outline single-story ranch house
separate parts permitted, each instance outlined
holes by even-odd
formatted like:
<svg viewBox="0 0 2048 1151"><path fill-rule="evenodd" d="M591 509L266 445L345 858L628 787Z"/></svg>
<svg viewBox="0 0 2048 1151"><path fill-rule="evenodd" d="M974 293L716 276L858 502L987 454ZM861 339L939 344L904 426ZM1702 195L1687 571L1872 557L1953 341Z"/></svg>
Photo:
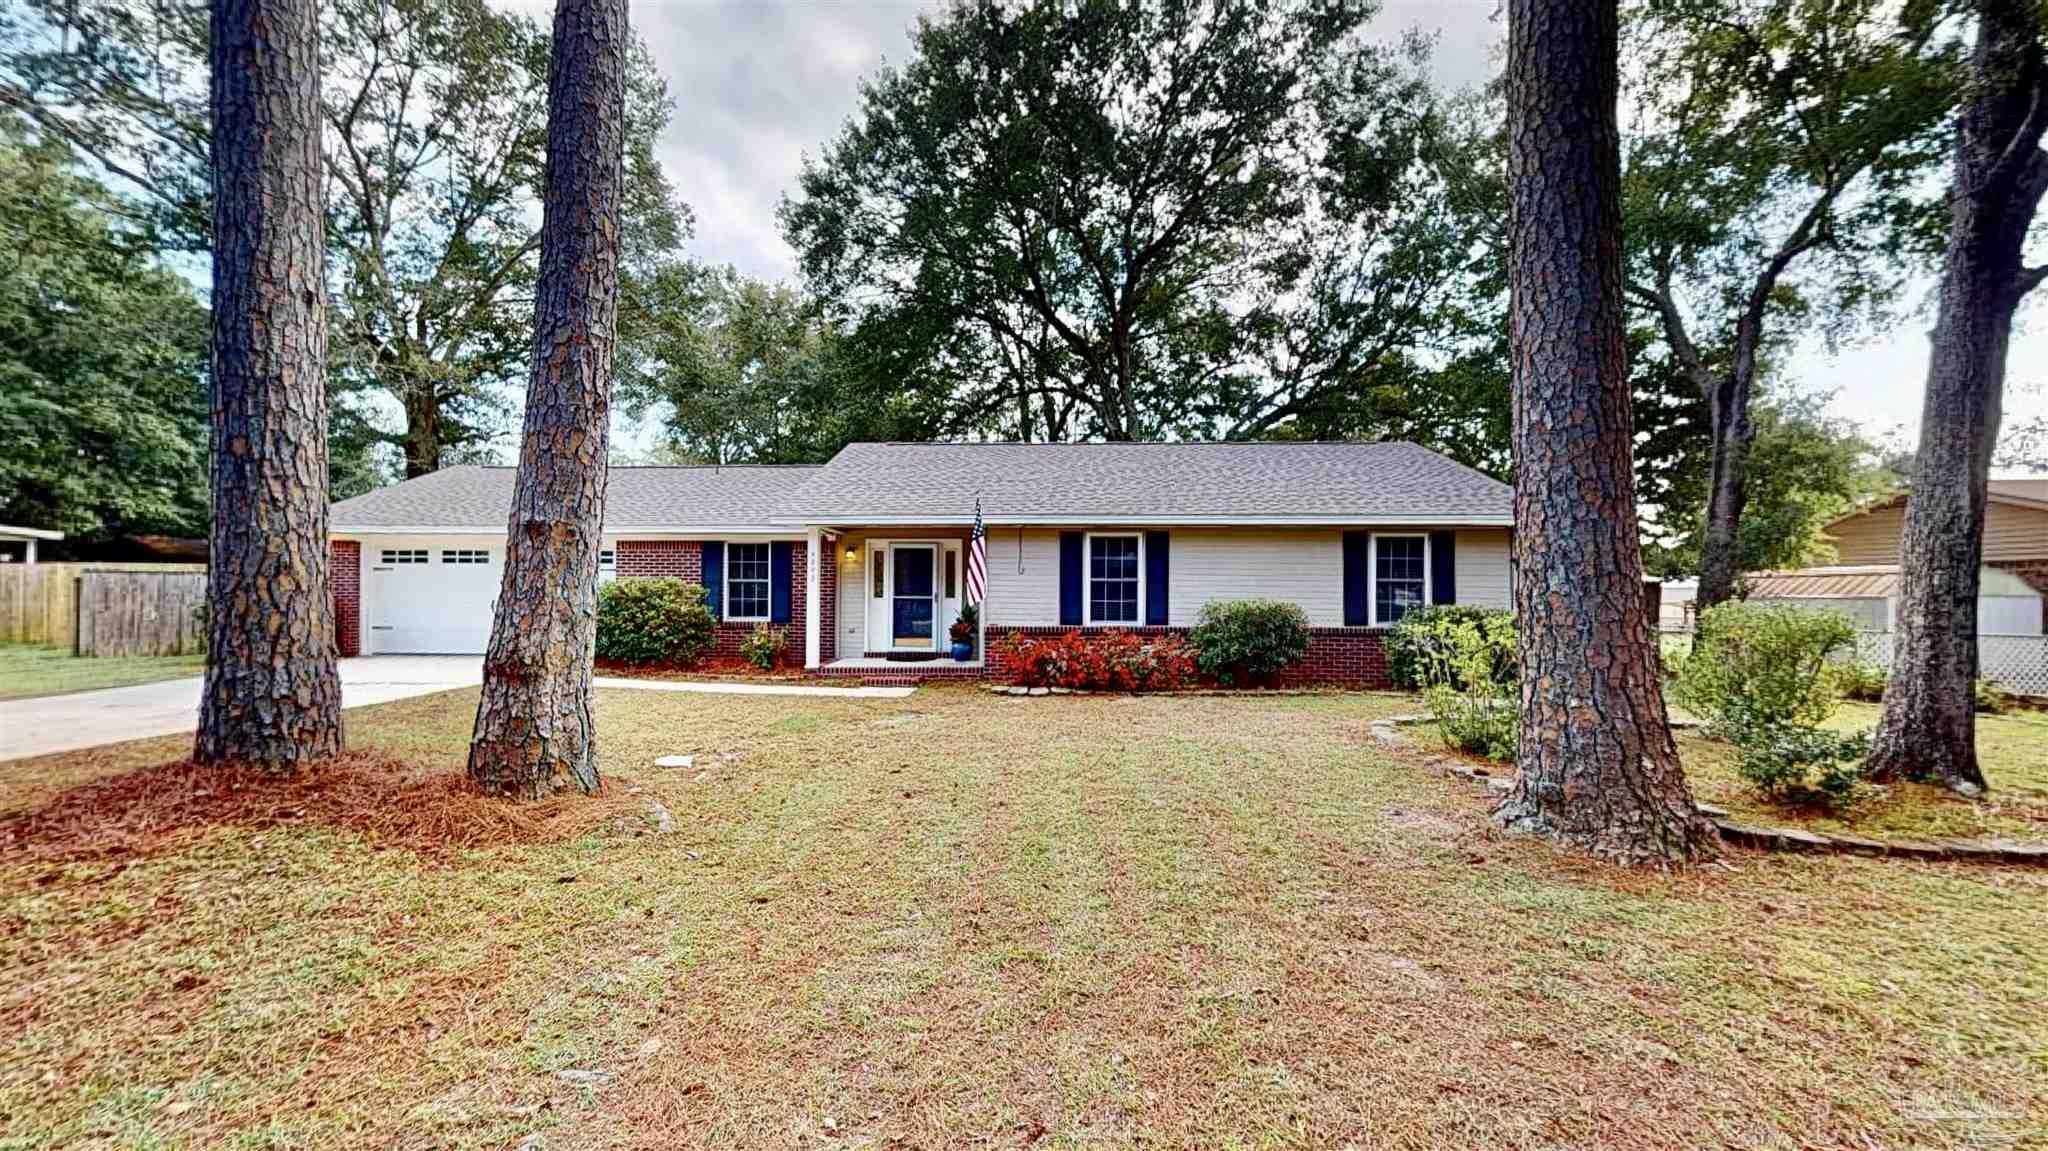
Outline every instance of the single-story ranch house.
<svg viewBox="0 0 2048 1151"><path fill-rule="evenodd" d="M818 466L614 467L609 482L601 561L605 578L674 576L702 584L719 623L718 650L730 653L759 622L787 627L786 662L822 672L884 681L1003 673L978 658L1012 631L1041 636L1079 628L1184 631L1207 602L1264 597L1299 603L1314 629L1300 681L1384 685L1383 631L1413 604L1510 605L1510 487L1415 444L1387 443L861 443ZM489 638L514 480L513 468L466 466L445 469L334 504L330 522L342 653L481 653ZM978 498L986 526L988 576L977 659L961 665L945 657L947 630L964 602L965 558Z"/></svg>

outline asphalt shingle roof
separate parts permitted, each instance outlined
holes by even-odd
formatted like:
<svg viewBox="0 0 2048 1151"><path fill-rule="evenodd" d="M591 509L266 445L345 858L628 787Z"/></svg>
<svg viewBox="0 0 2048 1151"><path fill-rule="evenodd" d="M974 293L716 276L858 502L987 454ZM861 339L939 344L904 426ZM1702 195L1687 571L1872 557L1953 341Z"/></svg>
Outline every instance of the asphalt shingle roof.
<svg viewBox="0 0 2048 1151"><path fill-rule="evenodd" d="M972 517L977 494L989 522L1146 521L1168 523L1297 520L1427 523L1508 523L1513 509L1509 486L1416 444L1383 443L961 444L865 443L850 445L824 466L614 467L611 473L606 519L607 531L759 528L770 525L963 522ZM339 502L331 510L333 529L502 530L510 507L514 469L460 465Z"/></svg>
<svg viewBox="0 0 2048 1151"><path fill-rule="evenodd" d="M606 531L765 527L776 505L820 469L816 466L733 465L660 467L614 466L610 472L605 513ZM454 466L333 504L330 515L333 530L415 528L431 530L484 529L494 533L504 531L511 506L516 470L510 467Z"/></svg>
<svg viewBox="0 0 2048 1151"><path fill-rule="evenodd" d="M868 443L849 445L778 507L775 519L830 523L921 516L971 518L977 493L991 521L1073 520L1094 517L1190 522L1292 517L1453 522L1512 518L1511 487L1418 445L1402 442L1345 443L1255 442L1249 443L926 444Z"/></svg>

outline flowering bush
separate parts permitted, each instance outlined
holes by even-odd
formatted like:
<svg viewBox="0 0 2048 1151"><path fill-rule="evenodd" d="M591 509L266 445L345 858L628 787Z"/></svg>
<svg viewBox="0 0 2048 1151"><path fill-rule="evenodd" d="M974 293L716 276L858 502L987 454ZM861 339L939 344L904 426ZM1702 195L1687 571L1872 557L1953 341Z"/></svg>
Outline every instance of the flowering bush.
<svg viewBox="0 0 2048 1151"><path fill-rule="evenodd" d="M739 653L750 663L763 670L773 670L783 648L786 636L786 628L772 628L767 624L763 623L758 625L740 642Z"/></svg>
<svg viewBox="0 0 2048 1151"><path fill-rule="evenodd" d="M1175 636L1142 637L1120 630L1094 632L1069 632L1039 640L1011 632L1005 642L1005 659L1015 667L1017 681L1026 686L1139 692L1174 690L1188 685L1195 676L1195 655L1189 644Z"/></svg>

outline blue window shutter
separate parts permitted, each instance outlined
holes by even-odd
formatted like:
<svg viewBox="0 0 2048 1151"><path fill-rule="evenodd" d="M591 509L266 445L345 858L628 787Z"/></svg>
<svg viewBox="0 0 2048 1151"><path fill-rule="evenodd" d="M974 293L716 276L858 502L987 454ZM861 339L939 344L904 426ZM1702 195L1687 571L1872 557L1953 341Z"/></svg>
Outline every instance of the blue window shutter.
<svg viewBox="0 0 2048 1151"><path fill-rule="evenodd" d="M1169 618L1168 582L1169 570L1169 531L1152 531L1145 534L1146 600L1145 623L1149 626L1166 626Z"/></svg>
<svg viewBox="0 0 2048 1151"><path fill-rule="evenodd" d="M1370 533L1361 531L1343 532L1343 569L1342 582L1344 625L1361 627L1369 624Z"/></svg>
<svg viewBox="0 0 2048 1151"><path fill-rule="evenodd" d="M1060 537L1060 624L1068 626L1077 626L1083 623L1084 532L1061 532Z"/></svg>
<svg viewBox="0 0 2048 1151"><path fill-rule="evenodd" d="M1431 602L1435 604L1455 604L1455 532L1447 531L1430 532L1429 543L1429 557L1431 568Z"/></svg>
<svg viewBox="0 0 2048 1151"><path fill-rule="evenodd" d="M702 545L702 575L707 598L707 605L714 619L723 619L722 603L723 567L723 543L719 541L704 541Z"/></svg>
<svg viewBox="0 0 2048 1151"><path fill-rule="evenodd" d="M788 624L792 614L792 565L793 545L791 541L773 541L771 545L771 592L770 623L775 624Z"/></svg>

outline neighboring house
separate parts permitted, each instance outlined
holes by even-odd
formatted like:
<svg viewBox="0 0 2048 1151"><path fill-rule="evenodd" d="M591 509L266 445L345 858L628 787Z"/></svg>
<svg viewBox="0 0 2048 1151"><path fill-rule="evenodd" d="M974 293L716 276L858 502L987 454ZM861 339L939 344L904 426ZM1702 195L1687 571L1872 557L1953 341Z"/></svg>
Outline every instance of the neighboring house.
<svg viewBox="0 0 2048 1151"><path fill-rule="evenodd" d="M1779 603L1837 611L1849 617L1860 631L1887 632L1896 630L1901 569L1894 565L1834 566L1752 573L1744 577L1749 603ZM1979 634L2040 636L2043 632L2043 597L2016 574L1988 566L1981 570L1977 617Z"/></svg>
<svg viewBox="0 0 2048 1151"><path fill-rule="evenodd" d="M1066 444L853 444L821 466L613 467L602 544L606 577L675 576L703 584L720 624L717 650L729 653L760 622L787 627L786 658L818 671L873 679L1002 674L1004 668L944 659L946 631L963 604L965 550L979 499L988 532L988 581L979 654L1014 631L1041 636L1084 627L1182 632L1209 601L1268 597L1300 604L1313 627L1310 657L1297 680L1384 685L1383 630L1414 604L1455 602L1506 608L1510 602L1511 488L1426 449L1406 443ZM339 635L344 653L481 652L489 638L514 477L512 468L453 467L340 502L331 511Z"/></svg>
<svg viewBox="0 0 2048 1151"><path fill-rule="evenodd" d="M2015 573L2043 596L2048 596L2048 479L1996 480L1989 481L1982 559L1985 566ZM1839 566L1898 565L1906 498L1902 493L1859 509L1829 524L1824 530L1837 547Z"/></svg>

